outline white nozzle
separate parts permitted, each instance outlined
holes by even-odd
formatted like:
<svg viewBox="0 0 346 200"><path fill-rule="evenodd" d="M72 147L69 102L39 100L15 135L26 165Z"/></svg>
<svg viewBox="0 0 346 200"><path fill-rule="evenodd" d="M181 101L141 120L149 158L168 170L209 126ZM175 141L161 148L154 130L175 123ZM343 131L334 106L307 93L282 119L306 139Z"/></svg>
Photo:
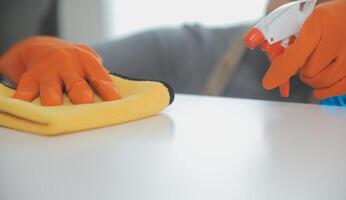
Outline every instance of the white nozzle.
<svg viewBox="0 0 346 200"><path fill-rule="evenodd" d="M278 8L272 12L258 23L255 27L261 31L267 41L271 44L281 41L299 33L303 25L306 20L312 13L316 4L317 0L300 0L298 1L292 2L284 5Z"/></svg>

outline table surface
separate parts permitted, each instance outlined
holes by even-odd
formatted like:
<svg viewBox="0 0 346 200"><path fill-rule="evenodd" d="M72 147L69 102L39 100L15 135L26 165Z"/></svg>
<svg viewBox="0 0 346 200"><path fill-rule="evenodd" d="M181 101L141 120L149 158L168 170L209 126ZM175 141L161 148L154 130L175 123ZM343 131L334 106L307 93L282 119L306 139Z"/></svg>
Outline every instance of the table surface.
<svg viewBox="0 0 346 200"><path fill-rule="evenodd" d="M0 128L0 200L7 200L138 200L167 200L193 199L204 200L229 199L284 200L288 199L301 200L313 199L346 200L346 109L310 105L249 100L181 95L177 95L175 103L169 108L157 116L117 126L56 137L42 137Z"/></svg>

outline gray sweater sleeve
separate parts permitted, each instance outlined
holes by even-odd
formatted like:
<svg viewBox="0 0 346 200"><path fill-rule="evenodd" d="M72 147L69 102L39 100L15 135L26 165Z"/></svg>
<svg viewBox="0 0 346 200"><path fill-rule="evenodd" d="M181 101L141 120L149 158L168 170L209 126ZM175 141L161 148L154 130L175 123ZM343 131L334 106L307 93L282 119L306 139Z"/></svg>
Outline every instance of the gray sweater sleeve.
<svg viewBox="0 0 346 200"><path fill-rule="evenodd" d="M162 78L162 73L161 54L157 38L154 31L148 31L129 36L124 38L109 42L97 45L93 48L102 56L104 63L105 67L112 73L117 73L132 77L141 78L157 79Z"/></svg>
<svg viewBox="0 0 346 200"><path fill-rule="evenodd" d="M227 49L230 41L232 41L233 32L237 31L237 28L208 29L198 25L187 25L177 28L165 28L147 31L138 33L131 36L116 40L112 42L101 44L94 47L101 55L104 59L104 64L111 72L118 73L132 77L148 79L156 79L165 81L172 85L176 92L185 93L200 94L205 86L205 82L209 74L216 63Z"/></svg>

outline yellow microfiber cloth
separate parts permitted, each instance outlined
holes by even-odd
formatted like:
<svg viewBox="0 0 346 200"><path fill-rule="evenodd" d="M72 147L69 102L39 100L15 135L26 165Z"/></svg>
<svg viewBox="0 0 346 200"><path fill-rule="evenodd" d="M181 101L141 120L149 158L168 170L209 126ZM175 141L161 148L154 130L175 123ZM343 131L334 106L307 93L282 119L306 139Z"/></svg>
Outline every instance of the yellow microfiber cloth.
<svg viewBox="0 0 346 200"><path fill-rule="evenodd" d="M174 97L174 93L170 86L162 82L130 79L119 75L112 75L112 79L117 86L122 97L122 99L114 101L102 101L100 97L96 97L96 102L89 104L73 105L65 94L64 98L64 102L62 106L47 107L41 106L39 98L30 103L25 101L10 98L16 91L0 83L0 126L14 129L41 135L58 135L62 134L108 126L131 121L140 119L157 114L173 102Z"/></svg>

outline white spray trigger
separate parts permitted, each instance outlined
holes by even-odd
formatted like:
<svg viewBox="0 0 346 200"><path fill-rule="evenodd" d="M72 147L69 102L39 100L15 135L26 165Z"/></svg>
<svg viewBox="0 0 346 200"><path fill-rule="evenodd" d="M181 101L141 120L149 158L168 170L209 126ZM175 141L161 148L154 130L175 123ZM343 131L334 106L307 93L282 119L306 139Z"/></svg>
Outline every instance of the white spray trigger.
<svg viewBox="0 0 346 200"><path fill-rule="evenodd" d="M317 0L301 0L293 2L284 5L278 8L272 12L266 17L259 22L255 27L261 31L265 38L269 43L269 44L273 44L279 41L289 38L294 35L298 34L303 25L306 20L312 13L316 4Z"/></svg>

